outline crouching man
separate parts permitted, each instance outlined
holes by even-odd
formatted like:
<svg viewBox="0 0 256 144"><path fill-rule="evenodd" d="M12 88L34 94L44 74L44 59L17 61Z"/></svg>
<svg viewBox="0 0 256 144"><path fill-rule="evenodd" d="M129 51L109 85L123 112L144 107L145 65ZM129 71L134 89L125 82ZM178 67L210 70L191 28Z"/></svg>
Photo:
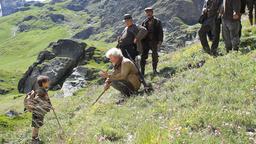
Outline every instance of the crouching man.
<svg viewBox="0 0 256 144"><path fill-rule="evenodd" d="M128 97L136 93L139 89L141 85L138 70L135 65L132 61L124 57L123 56L121 50L116 48L112 48L106 53L106 57L109 58L114 67L112 73L110 73L103 71L100 72L100 76L103 78L106 78L105 85L105 90L109 88L111 86L117 90L121 92L121 94L127 97Z"/></svg>

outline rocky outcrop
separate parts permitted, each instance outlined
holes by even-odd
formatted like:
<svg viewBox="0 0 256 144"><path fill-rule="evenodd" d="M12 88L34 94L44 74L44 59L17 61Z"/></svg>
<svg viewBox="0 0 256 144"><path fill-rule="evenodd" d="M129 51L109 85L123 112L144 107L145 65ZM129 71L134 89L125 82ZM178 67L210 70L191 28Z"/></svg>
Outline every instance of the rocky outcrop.
<svg viewBox="0 0 256 144"><path fill-rule="evenodd" d="M22 21L25 22L25 21L29 21L34 19L38 19L34 16L30 15L25 17L24 17Z"/></svg>
<svg viewBox="0 0 256 144"><path fill-rule="evenodd" d="M190 41L195 38L194 34L195 34L197 30L193 29L189 32L190 25L196 24L201 13L203 2L202 0L161 0L157 1L153 0L142 0L138 1L122 0L123 1L109 0L105 1L93 0L88 1L86 0L72 0L64 6L70 10L77 11L85 11L90 14L91 17L100 17L101 21L100 26L101 27L95 28L94 33L103 33L109 31L110 27L113 28L113 35L109 35L103 39L107 42L112 42L116 41L118 35L120 35L124 26L122 21L124 13L131 13L133 16L135 21L139 24L145 19L144 8L149 6L153 6L156 17L157 17L161 20L164 27L165 35L165 40L163 47L168 50L183 46L186 44L186 41Z"/></svg>
<svg viewBox="0 0 256 144"><path fill-rule="evenodd" d="M76 11L80 11L84 10L86 4L87 5L89 2L89 0L73 0L68 4L67 3L66 8L70 10Z"/></svg>
<svg viewBox="0 0 256 144"><path fill-rule="evenodd" d="M20 10L18 9L21 9L21 7L23 7L25 3L25 0L1 0L0 3L2 11L2 16L6 16L16 12Z"/></svg>
<svg viewBox="0 0 256 144"><path fill-rule="evenodd" d="M90 27L74 35L72 38L77 39L83 39L84 40L89 38L94 32L94 28L92 27Z"/></svg>
<svg viewBox="0 0 256 144"><path fill-rule="evenodd" d="M30 30L31 28L31 26L27 24L23 23L22 23L18 25L18 27L17 31L20 32L26 32Z"/></svg>
<svg viewBox="0 0 256 144"><path fill-rule="evenodd" d="M61 14L49 14L45 16L48 17L55 23L63 23L61 22L65 21L65 16Z"/></svg>
<svg viewBox="0 0 256 144"><path fill-rule="evenodd" d="M78 90L85 87L88 82L96 78L98 71L97 70L84 67L79 66L74 69L71 75L67 78L63 84L62 89L61 87L61 92L56 95L59 97L64 97L71 96Z"/></svg>
<svg viewBox="0 0 256 144"><path fill-rule="evenodd" d="M29 67L27 71L24 75L19 82L18 87L19 92L27 93L28 92L38 87L36 83L36 78L40 75L44 75L49 76L50 80L51 80L51 84L50 88L52 89L56 89L56 87L60 87L68 76L72 73L73 68L75 68L83 58L85 55L85 50L86 44L84 43L79 43L75 41L71 40L64 39L50 44L49 47L50 47L52 52L48 51L44 51L40 52L37 60L34 64Z"/></svg>
<svg viewBox="0 0 256 144"><path fill-rule="evenodd" d="M18 116L22 114L14 110L9 110L4 114L8 117L13 118Z"/></svg>
<svg viewBox="0 0 256 144"><path fill-rule="evenodd" d="M0 88L0 95L4 95L8 93L10 91L5 89Z"/></svg>

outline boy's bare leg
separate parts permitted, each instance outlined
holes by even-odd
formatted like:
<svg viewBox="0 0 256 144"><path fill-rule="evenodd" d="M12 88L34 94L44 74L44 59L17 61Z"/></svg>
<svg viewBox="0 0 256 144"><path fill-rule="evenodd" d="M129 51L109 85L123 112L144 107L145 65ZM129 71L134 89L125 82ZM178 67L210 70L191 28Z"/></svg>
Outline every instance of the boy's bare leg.
<svg viewBox="0 0 256 144"><path fill-rule="evenodd" d="M32 131L32 139L34 139L38 138L39 130L39 128L33 128Z"/></svg>

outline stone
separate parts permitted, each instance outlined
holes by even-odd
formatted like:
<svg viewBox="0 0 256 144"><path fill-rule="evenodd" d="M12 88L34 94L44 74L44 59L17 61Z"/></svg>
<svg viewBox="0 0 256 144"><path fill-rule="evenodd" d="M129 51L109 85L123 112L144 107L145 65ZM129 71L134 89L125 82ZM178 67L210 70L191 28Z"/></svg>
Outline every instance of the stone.
<svg viewBox="0 0 256 144"><path fill-rule="evenodd" d="M0 88L0 95L4 95L8 93L10 91L5 89Z"/></svg>
<svg viewBox="0 0 256 144"><path fill-rule="evenodd" d="M73 68L77 66L84 57L85 55L85 49L86 45L85 43L81 43L71 40L65 39L61 39L56 42L52 42L49 46L49 48L53 51L43 51L39 53L38 57L36 62L30 66L26 72L20 80L18 84L18 88L19 92L23 93L27 93L31 91L32 89L36 89L38 86L36 82L37 77L40 75L45 75L49 77L51 81L51 84L50 89L55 90L57 90L61 88L63 83L68 76L72 73Z"/></svg>
<svg viewBox="0 0 256 144"><path fill-rule="evenodd" d="M63 23L61 22L65 21L65 16L61 14L49 14L45 16L48 17L55 23Z"/></svg>
<svg viewBox="0 0 256 144"><path fill-rule="evenodd" d="M39 2L38 2L34 4L34 6L38 7L42 7L46 4Z"/></svg>
<svg viewBox="0 0 256 144"><path fill-rule="evenodd" d="M94 32L94 28L92 27L90 27L74 35L72 38L77 39L83 39L84 40L89 38Z"/></svg>
<svg viewBox="0 0 256 144"><path fill-rule="evenodd" d="M16 112L18 111L13 110L9 110L4 114L8 117L13 118L19 116L21 113Z"/></svg>
<svg viewBox="0 0 256 144"><path fill-rule="evenodd" d="M62 97L73 96L74 93L87 85L88 81L90 81L96 78L98 74L98 71L94 69L91 69L84 67L79 66L74 69L71 75L67 78L63 84L62 88L61 89L62 93L60 96L60 94L57 96Z"/></svg>
<svg viewBox="0 0 256 144"><path fill-rule="evenodd" d="M18 30L16 31L21 32L25 32L29 31L31 27L29 26L31 25L21 23L21 24L18 25Z"/></svg>
<svg viewBox="0 0 256 144"><path fill-rule="evenodd" d="M24 17L22 21L24 22L25 21L29 21L34 19L38 19L34 16L31 15L29 16Z"/></svg>
<svg viewBox="0 0 256 144"><path fill-rule="evenodd" d="M84 43L79 43L75 41L66 39L60 39L62 40L58 40L56 43L52 43L50 46L53 52L56 56L61 57L68 57L74 59L76 61L83 59L85 52L85 47L88 45Z"/></svg>
<svg viewBox="0 0 256 144"><path fill-rule="evenodd" d="M46 60L50 60L56 57L56 56L53 52L47 51L41 51L38 56L37 59L37 63L41 64L42 62Z"/></svg>

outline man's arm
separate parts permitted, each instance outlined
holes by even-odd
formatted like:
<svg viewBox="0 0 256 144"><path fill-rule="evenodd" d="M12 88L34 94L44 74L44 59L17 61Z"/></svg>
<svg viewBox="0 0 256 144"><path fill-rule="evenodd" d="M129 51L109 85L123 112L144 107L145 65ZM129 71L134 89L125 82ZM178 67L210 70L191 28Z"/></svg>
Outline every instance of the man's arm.
<svg viewBox="0 0 256 144"><path fill-rule="evenodd" d="M162 24L160 20L158 20L158 40L161 44L163 41L163 37L164 37L163 33L163 29Z"/></svg>
<svg viewBox="0 0 256 144"><path fill-rule="evenodd" d="M146 36L148 32L146 28L142 26L138 26L138 30L139 30L136 36L137 41L141 41L144 37L145 39L145 35Z"/></svg>
<svg viewBox="0 0 256 144"><path fill-rule="evenodd" d="M119 80L123 80L126 79L129 73L130 66L131 66L129 62L126 62L122 64L121 68L121 72L117 74L111 75L109 77L109 81Z"/></svg>
<svg viewBox="0 0 256 144"><path fill-rule="evenodd" d="M205 14L207 11L207 4L208 0L204 0L204 4L202 10L202 14Z"/></svg>

